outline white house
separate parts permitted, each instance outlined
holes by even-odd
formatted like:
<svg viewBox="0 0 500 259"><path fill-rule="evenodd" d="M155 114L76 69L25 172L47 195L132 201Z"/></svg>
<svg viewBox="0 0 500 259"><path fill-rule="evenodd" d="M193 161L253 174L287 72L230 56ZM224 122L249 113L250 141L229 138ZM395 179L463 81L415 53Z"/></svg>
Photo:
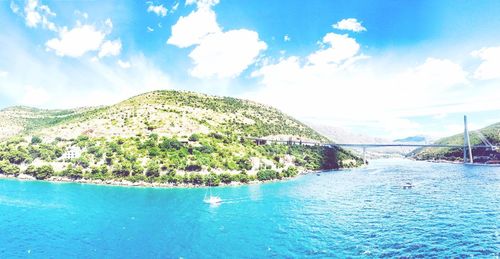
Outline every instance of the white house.
<svg viewBox="0 0 500 259"><path fill-rule="evenodd" d="M70 146L72 147L67 148L66 152L62 155L61 159L69 159L78 158L80 157L82 153L82 149L78 147L74 146Z"/></svg>

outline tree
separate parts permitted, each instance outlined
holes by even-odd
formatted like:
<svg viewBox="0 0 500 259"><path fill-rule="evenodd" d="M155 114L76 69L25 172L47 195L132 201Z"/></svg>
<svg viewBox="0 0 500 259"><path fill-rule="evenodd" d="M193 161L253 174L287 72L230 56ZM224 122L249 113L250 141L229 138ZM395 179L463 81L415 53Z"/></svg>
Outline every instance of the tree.
<svg viewBox="0 0 500 259"><path fill-rule="evenodd" d="M283 171L283 175L286 177L293 177L297 175L298 173L298 171L296 167L292 166L289 167Z"/></svg>
<svg viewBox="0 0 500 259"><path fill-rule="evenodd" d="M241 172L238 176L240 182L243 183L247 183L249 182L249 178L247 174L245 173L247 172Z"/></svg>
<svg viewBox="0 0 500 259"><path fill-rule="evenodd" d="M0 174L11 175L15 175L17 176L20 172L20 168L5 161L0 161Z"/></svg>
<svg viewBox="0 0 500 259"><path fill-rule="evenodd" d="M156 161L152 160L149 160L147 164L146 171L146 176L149 177L158 177L159 175L160 169L159 165Z"/></svg>
<svg viewBox="0 0 500 259"><path fill-rule="evenodd" d="M174 139L167 138L163 138L163 141L159 144L160 148L164 151L169 150L179 150L182 146L182 145L178 140Z"/></svg>
<svg viewBox="0 0 500 259"><path fill-rule="evenodd" d="M208 186L218 186L220 184L220 180L216 173L210 172L205 178L205 184Z"/></svg>
<svg viewBox="0 0 500 259"><path fill-rule="evenodd" d="M35 145L38 144L42 143L42 139L38 136L32 136L31 140L31 144Z"/></svg>
<svg viewBox="0 0 500 259"><path fill-rule="evenodd" d="M132 175L137 175L141 174L141 176L144 172L144 168L141 165L140 163L136 162L132 164Z"/></svg>
<svg viewBox="0 0 500 259"><path fill-rule="evenodd" d="M190 164L186 166L185 169L187 171L201 171L202 167L200 165L196 164Z"/></svg>
<svg viewBox="0 0 500 259"><path fill-rule="evenodd" d="M11 163L16 164L20 164L30 159L28 152L23 149L19 149L15 150L16 149L11 149L6 155L5 153L5 158Z"/></svg>
<svg viewBox="0 0 500 259"><path fill-rule="evenodd" d="M132 166L130 162L126 161L122 161L122 162L115 165L113 169L113 174L118 177L126 177L131 175L132 170Z"/></svg>
<svg viewBox="0 0 500 259"><path fill-rule="evenodd" d="M36 169L35 178L39 180L41 180L49 178L54 174L54 170L52 166L50 165L42 165Z"/></svg>
<svg viewBox="0 0 500 259"><path fill-rule="evenodd" d="M232 178L230 174L226 172L225 172L221 174L220 173L219 179L220 177L220 181L226 184L228 184L232 182Z"/></svg>
<svg viewBox="0 0 500 259"><path fill-rule="evenodd" d="M76 168L71 165L68 165L66 169L64 169L62 173L63 175L68 177L72 179L78 179L82 178L83 174L83 171L81 167L76 167Z"/></svg>
<svg viewBox="0 0 500 259"><path fill-rule="evenodd" d="M195 133L194 133L187 139L190 141L195 142L199 140L200 139L200 135Z"/></svg>
<svg viewBox="0 0 500 259"><path fill-rule="evenodd" d="M271 169L265 169L263 170L259 170L257 173L257 179L261 181L265 181L269 180L278 179L279 177L279 173Z"/></svg>
<svg viewBox="0 0 500 259"><path fill-rule="evenodd" d="M249 158L240 158L239 160L238 158L237 164L240 170L248 170L252 169L252 164Z"/></svg>
<svg viewBox="0 0 500 259"><path fill-rule="evenodd" d="M203 182L203 176L201 174L197 173L194 173L190 175L189 179L191 183L197 185L201 185Z"/></svg>

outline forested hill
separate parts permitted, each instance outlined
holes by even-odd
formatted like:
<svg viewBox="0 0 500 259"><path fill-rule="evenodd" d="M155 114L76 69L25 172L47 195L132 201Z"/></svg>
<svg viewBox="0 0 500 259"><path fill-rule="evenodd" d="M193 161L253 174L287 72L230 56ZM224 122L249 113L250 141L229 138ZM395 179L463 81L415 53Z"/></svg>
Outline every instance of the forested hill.
<svg viewBox="0 0 500 259"><path fill-rule="evenodd" d="M442 160L459 161L463 160L463 149L459 148L422 148L414 151L411 155L415 158L421 160ZM497 146L500 145L500 123L496 123L478 130L488 141ZM440 139L435 142L437 144L463 145L464 141L464 137L463 134L457 134L452 136ZM473 154L479 157L496 156L500 155L497 152L483 148L473 148ZM471 145L479 145L483 144L479 136L476 132L472 131L469 133Z"/></svg>
<svg viewBox="0 0 500 259"><path fill-rule="evenodd" d="M212 96L190 92L168 91L157 91L147 93L134 97L112 106L86 108L67 110L44 110L27 107L12 107L0 111L0 119L4 122L0 131L0 140L19 134L37 134L48 138L57 137L68 139L84 134L99 137L121 136L126 137L155 133L160 135L179 136L183 135L188 136L193 133L207 133L212 131L223 132L231 132L241 135L259 137L277 135L284 135L295 136L315 140L326 140L322 136L300 122L274 108L249 101L234 98Z"/></svg>
<svg viewBox="0 0 500 259"><path fill-rule="evenodd" d="M155 91L136 96L115 105L65 110L44 110L26 107L12 107L0 111L0 119L3 123L0 127L0 174L28 174L43 179L54 177L126 180L133 181L183 181L199 183L193 178L213 177L223 174L235 177L243 173L249 177L266 180L290 176L292 172L336 168L360 165L360 159L340 148L337 153L323 147L289 146L273 144L258 146L246 137L260 137L322 141L327 140L306 125L274 108L249 101L226 97L218 97L190 92L168 91ZM48 174L36 175L41 171L48 171Z"/></svg>

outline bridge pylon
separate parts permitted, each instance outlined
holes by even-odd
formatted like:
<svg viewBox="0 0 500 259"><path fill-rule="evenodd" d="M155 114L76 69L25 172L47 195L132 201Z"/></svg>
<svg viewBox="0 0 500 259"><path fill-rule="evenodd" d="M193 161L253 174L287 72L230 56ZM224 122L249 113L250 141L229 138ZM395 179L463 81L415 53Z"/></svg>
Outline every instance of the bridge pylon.
<svg viewBox="0 0 500 259"><path fill-rule="evenodd" d="M464 136L463 155L463 162L466 163L467 163L467 152L469 156L468 158L470 163L473 163L472 149L471 148L469 134L467 124L467 117L468 116L464 115Z"/></svg>

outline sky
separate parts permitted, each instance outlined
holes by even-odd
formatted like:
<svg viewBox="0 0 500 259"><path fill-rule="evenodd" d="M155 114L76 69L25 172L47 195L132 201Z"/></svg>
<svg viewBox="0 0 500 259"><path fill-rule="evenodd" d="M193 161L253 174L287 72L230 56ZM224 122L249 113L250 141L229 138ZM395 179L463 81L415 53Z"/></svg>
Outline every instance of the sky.
<svg viewBox="0 0 500 259"><path fill-rule="evenodd" d="M0 109L15 105L62 109L93 105L108 105L148 91L163 89L185 90L248 99L273 106L305 122L341 127L354 132L393 139L416 135L440 137L463 131L463 115L467 113L471 129L475 129L500 121L500 1L463 1L459 0L425 1L386 1L322 0L300 1L236 0L171 0L153 1L123 0L96 1L0 0Z"/></svg>

